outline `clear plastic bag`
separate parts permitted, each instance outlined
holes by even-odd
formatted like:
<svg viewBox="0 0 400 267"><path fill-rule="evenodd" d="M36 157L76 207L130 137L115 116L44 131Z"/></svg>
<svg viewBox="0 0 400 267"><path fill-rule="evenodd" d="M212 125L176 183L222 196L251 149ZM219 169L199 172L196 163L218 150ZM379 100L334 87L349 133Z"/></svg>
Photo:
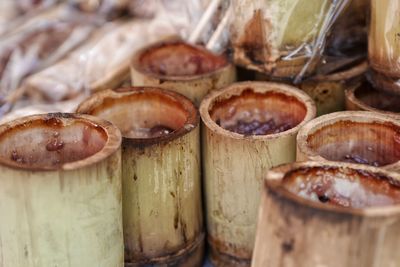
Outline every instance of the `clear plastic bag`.
<svg viewBox="0 0 400 267"><path fill-rule="evenodd" d="M350 2L350 0L317 0L313 1L305 0L233 0L234 14L234 19L231 26L231 40L234 52L234 60L238 64L257 71L263 72L272 77L290 79L295 82L299 82L306 76L314 73L315 68L320 60L325 47L327 36L336 20Z"/></svg>
<svg viewBox="0 0 400 267"><path fill-rule="evenodd" d="M3 38L0 44L0 99L5 100L11 92L18 88L25 77L49 66L57 62L88 38L95 27L96 23L80 16L80 15L72 10L65 9L60 7L29 20Z"/></svg>

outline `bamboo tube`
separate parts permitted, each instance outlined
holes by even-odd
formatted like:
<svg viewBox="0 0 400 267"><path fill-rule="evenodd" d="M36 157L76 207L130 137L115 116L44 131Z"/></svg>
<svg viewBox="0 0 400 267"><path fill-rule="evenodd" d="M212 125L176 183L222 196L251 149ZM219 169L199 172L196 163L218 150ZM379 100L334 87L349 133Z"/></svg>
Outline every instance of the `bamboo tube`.
<svg viewBox="0 0 400 267"><path fill-rule="evenodd" d="M123 245L122 224L120 148L121 136L118 129L106 121L85 115L54 113L56 114L38 115L21 118L0 126L0 210L3 215L0 225L0 266L26 267L53 266L123 267Z"/></svg>
<svg viewBox="0 0 400 267"><path fill-rule="evenodd" d="M398 266L400 259L398 248L400 241L398 237L400 228L400 175L374 167L341 163L329 163L308 162L282 166L268 172L264 183L259 214L256 239L252 267L273 266L290 266L307 267L311 266L342 267L363 266L367 267L384 266Z"/></svg>
<svg viewBox="0 0 400 267"><path fill-rule="evenodd" d="M366 62L361 63L348 69L327 75L319 75L304 81L297 86L308 94L315 102L317 109L317 116L328 114L334 112L345 110L345 90L357 87L360 85L364 74L368 66Z"/></svg>
<svg viewBox="0 0 400 267"><path fill-rule="evenodd" d="M346 111L325 115L309 122L300 130L297 139L297 160L332 161L347 162L371 165L384 168L390 170L400 171L400 120L381 114L372 112L356 111Z"/></svg>
<svg viewBox="0 0 400 267"><path fill-rule="evenodd" d="M160 42L144 48L137 53L131 63L131 77L133 86L155 86L175 91L187 97L194 102L196 106L199 106L202 99L209 91L223 87L228 85L236 80L236 71L234 66L223 56L215 55L201 47L188 44L178 40L169 40L171 41Z"/></svg>
<svg viewBox="0 0 400 267"><path fill-rule="evenodd" d="M381 90L377 90L370 85L366 82L361 85L362 86L350 88L345 91L346 99L346 110L360 110L383 113L389 116L400 117L400 97L396 95L391 94Z"/></svg>
<svg viewBox="0 0 400 267"><path fill-rule="evenodd" d="M121 131L123 136L122 147L123 218L125 247L125 266L200 266L203 254L204 232L203 226L201 196L199 130L199 117L195 107L188 99L176 93L162 89L137 87L102 91L95 94L78 107L78 112L95 115L113 122Z"/></svg>
<svg viewBox="0 0 400 267"><path fill-rule="evenodd" d="M235 18L232 23L231 30L231 40L234 51L234 60L236 64L261 72L268 74L274 77L292 77L297 75L310 57L304 49L313 45L319 34L320 30L329 11L331 1L321 0L311 2L306 0L269 0L265 1L241 0L235 0L233 3Z"/></svg>
<svg viewBox="0 0 400 267"><path fill-rule="evenodd" d="M371 0L371 14L369 32L369 59L370 65L374 70L387 76L399 79L400 77L400 15L399 17L400 9L400 2L391 0Z"/></svg>
<svg viewBox="0 0 400 267"><path fill-rule="evenodd" d="M255 82L242 82L233 84L220 90L213 91L205 97L200 107L200 113L204 124L202 136L203 140L203 165L204 171L208 234L208 241L211 248L211 259L215 266L249 266L254 242L255 226L263 172L276 165L295 161L295 138L300 127L315 116L315 107L311 99L303 92L293 87L284 84ZM257 129L258 134L265 134L266 130L274 134L258 135L254 131L239 135L241 126L249 122L253 125L257 122L261 127Z"/></svg>
<svg viewBox="0 0 400 267"><path fill-rule="evenodd" d="M317 110L317 116L328 114L334 112L345 110L345 91L360 86L363 80L364 74L368 70L368 65L366 61L355 65L347 69L325 75L316 75L306 80L295 86L297 86L309 95L315 103ZM256 73L256 79L267 81L271 79L270 78L260 73Z"/></svg>

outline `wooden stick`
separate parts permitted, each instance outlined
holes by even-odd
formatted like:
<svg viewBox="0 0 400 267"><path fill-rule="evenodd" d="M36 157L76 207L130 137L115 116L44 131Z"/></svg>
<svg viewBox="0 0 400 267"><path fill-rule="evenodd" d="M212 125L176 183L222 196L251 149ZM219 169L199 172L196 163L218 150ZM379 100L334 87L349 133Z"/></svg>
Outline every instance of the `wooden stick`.
<svg viewBox="0 0 400 267"><path fill-rule="evenodd" d="M230 6L229 6L223 18L219 24L211 37L208 42L206 46L207 49L211 51L216 52L219 48L217 45L217 43L220 39L223 32L226 28L233 13L233 8Z"/></svg>
<svg viewBox="0 0 400 267"><path fill-rule="evenodd" d="M216 11L221 1L222 0L212 0L210 4L208 6L206 10L195 28L188 40L189 43L197 43L197 42L201 35L204 29L210 21L212 17Z"/></svg>

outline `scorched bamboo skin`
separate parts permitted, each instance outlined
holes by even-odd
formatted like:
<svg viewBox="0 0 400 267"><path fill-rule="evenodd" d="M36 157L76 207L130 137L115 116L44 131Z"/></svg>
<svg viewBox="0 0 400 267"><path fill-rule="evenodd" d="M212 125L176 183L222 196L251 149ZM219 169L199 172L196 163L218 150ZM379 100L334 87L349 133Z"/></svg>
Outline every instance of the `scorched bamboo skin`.
<svg viewBox="0 0 400 267"><path fill-rule="evenodd" d="M300 129L297 139L297 160L301 161L305 160L346 162L370 165L396 171L400 171L400 121L380 113L360 111L346 111L328 114L320 117L309 122Z"/></svg>
<svg viewBox="0 0 400 267"><path fill-rule="evenodd" d="M229 85L236 80L236 71L235 66L231 64L225 56L219 55L215 55L203 48L185 43L181 41L174 40L157 43L144 48L136 54L131 63L131 77L133 86L155 86L175 91L187 97L194 102L196 106L199 106L202 99L209 91Z"/></svg>
<svg viewBox="0 0 400 267"><path fill-rule="evenodd" d="M390 172L374 167L342 163L327 163L307 162L291 164L279 167L268 172L262 189L261 204L258 217L257 232L252 267L277 266L285 266L308 267L312 266L343 267L363 266L367 267L384 266L399 266L400 256L398 252L400 228L400 174Z"/></svg>
<svg viewBox="0 0 400 267"><path fill-rule="evenodd" d="M0 210L3 214L0 225L0 266L27 267L55 266L62 267L78 266L99 267L124 267L124 260L122 222L120 149L121 137L119 130L108 122L86 115L62 114L58 113L25 117L0 126Z"/></svg>
<svg viewBox="0 0 400 267"><path fill-rule="evenodd" d="M122 150L123 219L124 223L125 255L125 266L201 266L203 255L204 235L201 198L199 128L199 115L194 105L186 98L179 94L162 89L146 87L135 87L115 90L106 90L95 94L78 107L78 112L91 114L109 120L119 127L123 135Z"/></svg>
<svg viewBox="0 0 400 267"><path fill-rule="evenodd" d="M307 121L315 117L315 107L313 102L306 94L295 88L284 84L255 82L234 83L233 85L214 91L205 97L200 107L200 112L204 125L202 134L203 144L203 156L204 180L207 216L208 241L211 247L211 259L215 266L249 266L254 242L255 227L263 172L274 166L294 161L297 131Z"/></svg>

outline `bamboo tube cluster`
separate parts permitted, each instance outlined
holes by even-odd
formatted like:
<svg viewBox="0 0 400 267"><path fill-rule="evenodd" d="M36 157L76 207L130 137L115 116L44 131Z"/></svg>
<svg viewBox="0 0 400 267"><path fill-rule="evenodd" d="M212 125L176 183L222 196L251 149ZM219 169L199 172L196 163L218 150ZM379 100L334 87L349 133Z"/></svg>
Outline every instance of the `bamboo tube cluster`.
<svg viewBox="0 0 400 267"><path fill-rule="evenodd" d="M315 107L311 99L303 92L288 85L273 83L252 82L234 83L220 90L212 91L203 101L200 107L200 112L204 125L202 134L203 144L203 155L205 198L207 213L208 242L211 248L211 261L217 266L249 266L254 242L255 227L263 173L270 168L277 165L294 161L295 157L296 136L299 129L306 122L315 117ZM291 124L285 130L268 135L240 134L229 129L233 127L239 127L247 122L254 124L263 123L267 125L274 123L278 125Z"/></svg>
<svg viewBox="0 0 400 267"><path fill-rule="evenodd" d="M399 174L368 166L339 163L327 163L307 162L282 166L268 172L263 187L252 266L256 267L269 266L297 266L301 267L318 266L334 267L339 266L347 267L356 266L397 266L400 260L400 256L397 251L400 244L398 236L400 229L400 178Z"/></svg>
<svg viewBox="0 0 400 267"><path fill-rule="evenodd" d="M120 167L121 157L120 151L121 137L119 130L108 122L86 115L60 114L48 114L25 117L0 126L0 210L3 215L0 225L0 265L18 267L59 266L123 267L124 252L123 247Z"/></svg>
<svg viewBox="0 0 400 267"><path fill-rule="evenodd" d="M201 47L188 44L178 40L171 40L154 44L144 48L136 54L131 63L131 78L133 86L155 86L174 91L186 96L198 106L205 95L212 90L228 85L236 80L236 73L235 66L228 62L228 59L221 55L215 55Z"/></svg>
<svg viewBox="0 0 400 267"><path fill-rule="evenodd" d="M400 171L400 124L399 120L379 113L358 111L347 111L334 113L322 116L306 124L299 132L297 139L297 161L309 160L318 161L335 161L356 163L370 165L396 171Z"/></svg>
<svg viewBox="0 0 400 267"><path fill-rule="evenodd" d="M204 235L201 200L199 115L194 105L186 98L174 92L150 87L140 87L114 90L106 90L95 94L79 106L78 112L95 115L113 122L121 131L123 136L122 147L123 218L124 224L125 254L125 266L142 266L147 264L158 266L200 266L203 258Z"/></svg>

